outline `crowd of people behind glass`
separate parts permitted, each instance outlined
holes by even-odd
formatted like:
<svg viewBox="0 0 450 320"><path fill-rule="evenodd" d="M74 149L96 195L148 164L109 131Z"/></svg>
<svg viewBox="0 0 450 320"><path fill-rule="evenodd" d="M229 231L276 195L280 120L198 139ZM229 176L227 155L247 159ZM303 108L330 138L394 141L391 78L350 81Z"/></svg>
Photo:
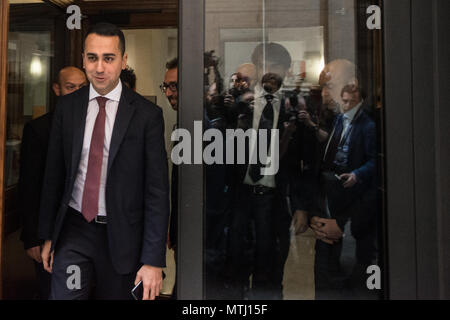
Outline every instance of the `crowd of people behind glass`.
<svg viewBox="0 0 450 320"><path fill-rule="evenodd" d="M376 298L366 287L366 267L377 263L376 128L371 115L373 108L364 96L356 66L348 60L336 60L328 62L320 75L319 85L303 90L300 86L286 87L283 83L292 61L288 50L278 43L262 43L257 45L247 63L238 66L226 85L220 73L220 59L212 52L205 53L204 97L204 129L215 128L225 133L225 129L279 129L279 171L274 175L262 175L260 170L266 163L249 163L250 156L258 150L258 141L247 140L244 148L234 150L235 159L245 151L245 163L205 165L205 247L206 299L283 299L283 274L289 251L292 231L297 235L311 228L316 238L314 272L316 299ZM342 270L341 261L344 238L350 236L354 239L353 266L350 271Z"/></svg>

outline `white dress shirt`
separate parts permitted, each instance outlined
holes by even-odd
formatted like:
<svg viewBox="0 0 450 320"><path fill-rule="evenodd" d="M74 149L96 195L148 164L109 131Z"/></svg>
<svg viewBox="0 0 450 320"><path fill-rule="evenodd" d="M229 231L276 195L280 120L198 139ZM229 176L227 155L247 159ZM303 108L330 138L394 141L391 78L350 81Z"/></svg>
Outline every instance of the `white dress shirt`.
<svg viewBox="0 0 450 320"><path fill-rule="evenodd" d="M255 92L253 118L253 128L258 129L260 119L267 102L265 97L268 93L258 84L255 88ZM244 181L244 184L253 185L260 185L268 187L275 188L276 187L275 180L275 175L267 175L263 176L260 180L255 183L250 176L249 173L250 166L248 166L246 174ZM273 124L272 129L277 129L279 115L280 111L281 99L281 89L273 94L273 98L272 103L274 113ZM252 139L250 147L250 159L252 159L253 152L257 151L256 150L255 145L257 139ZM268 157L270 154L270 147L269 149Z"/></svg>
<svg viewBox="0 0 450 320"><path fill-rule="evenodd" d="M90 83L89 99L84 134L83 144L80 161L74 186L72 193L72 197L68 205L77 211L81 212L84 187L88 165L89 154L91 139L93 132L95 121L99 111L99 106L95 97L101 96L93 87ZM120 79L118 85L104 97L108 99L105 106L106 115L105 124L105 131L103 155L102 169L100 182L99 199L99 210L98 215L105 216L107 215L105 202L105 190L107 175L107 169L111 139L115 120L122 91L122 84Z"/></svg>

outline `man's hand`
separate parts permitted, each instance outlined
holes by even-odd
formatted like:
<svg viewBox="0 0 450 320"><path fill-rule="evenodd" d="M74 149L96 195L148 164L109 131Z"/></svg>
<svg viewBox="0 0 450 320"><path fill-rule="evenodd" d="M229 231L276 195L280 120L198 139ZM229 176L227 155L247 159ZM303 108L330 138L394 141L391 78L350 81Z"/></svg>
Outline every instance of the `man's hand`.
<svg viewBox="0 0 450 320"><path fill-rule="evenodd" d="M308 219L307 212L302 210L296 210L292 218L292 222L291 225L293 226L296 235L303 233L307 230L308 226Z"/></svg>
<svg viewBox="0 0 450 320"><path fill-rule="evenodd" d="M336 219L328 219L316 217L318 218L315 220L316 224L315 227L320 235L330 240L336 241L342 238L343 234L343 233L337 224ZM319 227L316 226L320 224L323 226Z"/></svg>
<svg viewBox="0 0 450 320"><path fill-rule="evenodd" d="M41 250L41 246L37 246L30 248L26 250L26 254L32 259L36 261L38 263L42 263Z"/></svg>
<svg viewBox="0 0 450 320"><path fill-rule="evenodd" d="M339 228L337 224L335 219L326 219L315 216L312 217L310 226L313 230L315 234L316 239L320 240L326 243L331 245L342 237L343 235L342 231Z"/></svg>
<svg viewBox="0 0 450 320"><path fill-rule="evenodd" d="M137 285L142 279L143 289L143 300L155 300L155 296L159 296L160 291L162 288L162 268L150 266L151 265L143 265L138 272L134 284Z"/></svg>
<svg viewBox="0 0 450 320"><path fill-rule="evenodd" d="M353 186L357 183L357 179L356 175L352 172L353 173L345 173L339 176L339 177L342 181L346 181L343 184L344 189L345 188L349 188Z"/></svg>
<svg viewBox="0 0 450 320"><path fill-rule="evenodd" d="M42 248L41 255L42 260L44 269L48 272L51 273L52 273L52 269L54 253L55 252L51 252L50 254L51 244L51 240L46 240Z"/></svg>
<svg viewBox="0 0 450 320"><path fill-rule="evenodd" d="M311 218L311 222L310 226L314 232L315 234L316 239L317 239L329 244L333 244L333 241L328 239L327 240L326 234L320 229L322 228L324 224L321 222L320 223L320 218L316 216L315 216Z"/></svg>
<svg viewBox="0 0 450 320"><path fill-rule="evenodd" d="M230 108L234 106L235 102L235 98L230 94L226 94L224 97L224 105L226 108Z"/></svg>

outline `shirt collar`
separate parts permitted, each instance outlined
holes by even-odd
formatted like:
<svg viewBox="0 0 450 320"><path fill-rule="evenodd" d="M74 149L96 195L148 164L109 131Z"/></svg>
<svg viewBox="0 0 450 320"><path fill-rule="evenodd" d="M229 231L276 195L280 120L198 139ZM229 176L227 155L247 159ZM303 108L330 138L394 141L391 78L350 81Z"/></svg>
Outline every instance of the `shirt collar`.
<svg viewBox="0 0 450 320"><path fill-rule="evenodd" d="M345 112L343 116L350 121L352 121L360 108L362 105L364 101L362 100L359 104L350 110L346 112Z"/></svg>
<svg viewBox="0 0 450 320"><path fill-rule="evenodd" d="M116 101L119 102L122 90L122 84L120 78L119 81L115 88L107 94L104 97L110 100ZM90 84L89 97L89 101L90 101L99 96L101 96L93 87L92 83Z"/></svg>

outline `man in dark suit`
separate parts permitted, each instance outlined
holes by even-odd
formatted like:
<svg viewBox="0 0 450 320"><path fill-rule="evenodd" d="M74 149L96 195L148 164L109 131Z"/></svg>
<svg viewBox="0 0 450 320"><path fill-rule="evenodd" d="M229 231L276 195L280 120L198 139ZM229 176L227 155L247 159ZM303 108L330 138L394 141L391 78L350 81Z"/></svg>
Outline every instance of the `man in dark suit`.
<svg viewBox="0 0 450 320"><path fill-rule="evenodd" d="M39 235L45 241L42 253L44 268L52 274L51 299L87 299L90 295L90 290L95 283L95 297L101 299L131 299L130 290L141 280L143 285L143 299L155 299L162 286L162 269L165 265L165 255L169 208L167 159L164 143L164 125L161 109L122 84L119 78L122 69L126 67L125 41L123 33L115 26L107 23L99 23L88 31L84 40L83 65L91 85L61 98L55 110L48 152L40 212Z"/></svg>
<svg viewBox="0 0 450 320"><path fill-rule="evenodd" d="M257 299L280 299L282 286L282 272L286 256L284 252L285 245L279 245L281 237L280 230L286 228L280 227L280 221L288 220L287 225L289 230L290 218L283 202L286 183L282 180L286 175L282 173L282 166L274 173L262 175L260 169L266 166L262 161L252 165L248 161L253 154L257 154L258 139L250 140L247 150L238 150L235 154L239 155L245 152L245 164L235 164L234 176L235 184L233 188L235 196L233 211L230 218L229 237L229 251L228 272L230 292L230 299L243 299L246 295L245 291L249 285L249 276L252 275L251 290L247 297ZM291 64L291 58L289 52L281 45L276 43L258 44L252 55L252 62L256 66L257 82L253 94L254 98L238 117L238 119L246 119L245 123L257 131L277 129L280 131L279 137L283 136L284 124L286 120L283 91L281 87L286 74ZM276 141L271 138L266 141L269 149ZM245 249L254 252L254 255L246 254ZM254 227L253 238L251 235L252 225ZM279 155L271 154L272 158ZM284 219L285 214L288 219Z"/></svg>
<svg viewBox="0 0 450 320"><path fill-rule="evenodd" d="M344 277L340 269L340 260L345 224L351 220L351 232L356 241L356 265L360 272L375 261L376 257L376 150L375 124L366 113L366 104L362 99L357 79L353 78L341 90L340 104L342 113L336 118L333 130L327 144L322 164L321 181L323 193L323 216L314 216L311 220L311 226L317 236L316 246L315 269L316 295L317 299L342 297L342 290L345 284ZM359 276L359 282L364 281Z"/></svg>
<svg viewBox="0 0 450 320"><path fill-rule="evenodd" d="M19 208L22 220L22 226L21 239L24 243L24 247L28 256L35 261L39 292L39 299L48 299L50 288L50 275L43 269L41 255L41 247L43 243L38 237L38 223L40 200L45 167L45 162L47 153L51 124L53 113L52 111L40 117L26 123L24 127L21 148L19 187ZM87 84L86 76L83 71L75 67L66 67L61 69L58 75L58 79L53 85L53 90L56 96L63 96L71 93L79 89Z"/></svg>

